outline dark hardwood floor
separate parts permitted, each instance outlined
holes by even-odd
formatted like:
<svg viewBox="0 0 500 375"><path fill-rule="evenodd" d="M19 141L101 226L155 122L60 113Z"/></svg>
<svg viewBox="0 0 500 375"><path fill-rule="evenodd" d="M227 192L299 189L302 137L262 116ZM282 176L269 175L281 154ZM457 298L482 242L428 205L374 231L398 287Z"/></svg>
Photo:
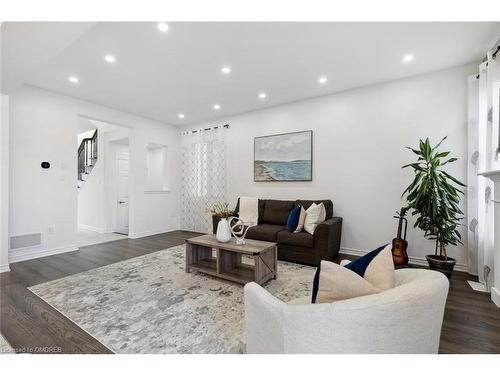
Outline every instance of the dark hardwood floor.
<svg viewBox="0 0 500 375"><path fill-rule="evenodd" d="M126 239L81 248L79 251L11 264L11 272L0 274L0 331L14 349L20 352L91 353L109 353L108 349L72 322L28 290L27 287L106 265L171 247L184 243L186 239L200 234L186 231L176 231L134 240ZM452 276L442 331L440 347L440 353L500 353L500 310L491 302L489 295L472 291L466 281L474 277L456 271Z"/></svg>

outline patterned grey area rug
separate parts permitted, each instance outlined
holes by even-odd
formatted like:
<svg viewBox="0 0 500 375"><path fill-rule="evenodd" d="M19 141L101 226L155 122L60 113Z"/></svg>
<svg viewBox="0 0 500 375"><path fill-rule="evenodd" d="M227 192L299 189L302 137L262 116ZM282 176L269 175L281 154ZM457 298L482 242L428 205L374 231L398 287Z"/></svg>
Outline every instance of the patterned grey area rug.
<svg viewBox="0 0 500 375"><path fill-rule="evenodd" d="M238 353L244 349L243 318L243 286L199 273L186 273L184 267L185 246L181 245L31 287L30 290L116 353ZM279 261L278 266L278 279L267 282L264 287L272 294L286 302L296 298L309 295L315 268Z"/></svg>

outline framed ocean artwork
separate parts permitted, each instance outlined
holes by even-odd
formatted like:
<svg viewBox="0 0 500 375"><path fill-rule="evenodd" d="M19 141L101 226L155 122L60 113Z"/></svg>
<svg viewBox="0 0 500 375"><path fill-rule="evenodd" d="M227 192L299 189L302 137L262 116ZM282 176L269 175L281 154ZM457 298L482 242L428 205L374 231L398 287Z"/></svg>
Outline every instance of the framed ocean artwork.
<svg viewBox="0 0 500 375"><path fill-rule="evenodd" d="M302 131L297 132L258 137L254 137L254 181L258 182L281 181L312 181L312 131Z"/></svg>

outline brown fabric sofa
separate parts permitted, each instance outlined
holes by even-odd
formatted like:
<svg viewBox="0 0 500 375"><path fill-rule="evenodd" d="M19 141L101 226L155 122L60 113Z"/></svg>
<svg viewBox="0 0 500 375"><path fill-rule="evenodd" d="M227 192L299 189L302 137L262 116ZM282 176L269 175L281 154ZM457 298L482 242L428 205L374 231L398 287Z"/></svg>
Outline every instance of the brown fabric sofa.
<svg viewBox="0 0 500 375"><path fill-rule="evenodd" d="M317 266L321 260L333 260L339 252L341 237L342 217L333 217L333 204L331 200L285 200L259 199L259 214L258 225L250 228L245 238L274 242L278 243L278 258L282 260L309 265ZM318 225L313 235L304 231L297 233L291 233L286 230L286 224L288 216L296 201L306 209L314 202L318 204L323 203L326 210L326 220ZM219 219L213 216L213 232L215 233ZM234 211L239 212L239 199Z"/></svg>

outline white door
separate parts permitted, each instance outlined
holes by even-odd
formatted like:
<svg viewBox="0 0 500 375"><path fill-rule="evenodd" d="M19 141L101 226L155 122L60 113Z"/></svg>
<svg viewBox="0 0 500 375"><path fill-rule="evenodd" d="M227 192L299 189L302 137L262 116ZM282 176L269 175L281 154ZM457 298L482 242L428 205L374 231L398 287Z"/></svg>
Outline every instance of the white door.
<svg viewBox="0 0 500 375"><path fill-rule="evenodd" d="M117 197L117 232L119 233L128 234L129 230L129 158L128 151L119 151L117 157L118 178Z"/></svg>

